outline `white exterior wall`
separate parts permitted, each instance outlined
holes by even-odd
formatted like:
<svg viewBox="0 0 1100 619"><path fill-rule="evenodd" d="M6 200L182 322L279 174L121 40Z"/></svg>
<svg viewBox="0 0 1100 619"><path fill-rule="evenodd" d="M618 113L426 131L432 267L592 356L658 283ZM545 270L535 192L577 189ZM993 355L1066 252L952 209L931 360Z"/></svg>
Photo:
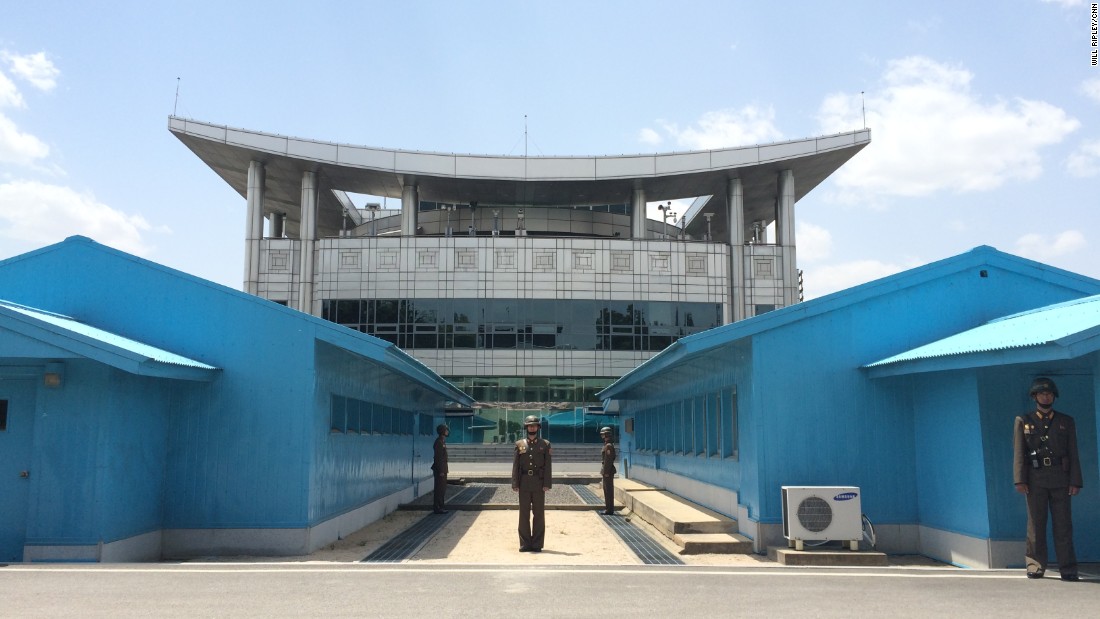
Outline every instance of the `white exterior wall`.
<svg viewBox="0 0 1100 619"><path fill-rule="evenodd" d="M482 298L632 300L729 304L729 246L720 243L486 236L458 236L450 237L330 237L317 241L314 306L324 299L401 299ZM442 375L591 376L618 377L654 355L655 351L408 349L411 354ZM267 239L262 244L259 296L295 305L299 243L291 239Z"/></svg>

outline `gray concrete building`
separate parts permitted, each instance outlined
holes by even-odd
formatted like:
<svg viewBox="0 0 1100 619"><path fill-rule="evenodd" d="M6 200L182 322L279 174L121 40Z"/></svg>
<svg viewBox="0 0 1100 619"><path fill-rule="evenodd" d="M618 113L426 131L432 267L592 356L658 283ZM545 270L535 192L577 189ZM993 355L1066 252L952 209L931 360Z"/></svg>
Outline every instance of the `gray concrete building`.
<svg viewBox="0 0 1100 619"><path fill-rule="evenodd" d="M800 294L795 232L796 203L870 142L869 130L777 143L716 150L611 156L541 157L451 154L359 146L289 137L170 116L169 130L243 197L245 207L243 290L395 343L479 401L474 413L455 420L453 441L508 442L526 414L545 415L551 440L599 442L594 429L607 421L589 414L599 405L596 393L681 337L796 303ZM661 220L647 218L647 204L660 203ZM356 204L355 196L380 196L382 201ZM676 214L672 201L691 206Z"/></svg>

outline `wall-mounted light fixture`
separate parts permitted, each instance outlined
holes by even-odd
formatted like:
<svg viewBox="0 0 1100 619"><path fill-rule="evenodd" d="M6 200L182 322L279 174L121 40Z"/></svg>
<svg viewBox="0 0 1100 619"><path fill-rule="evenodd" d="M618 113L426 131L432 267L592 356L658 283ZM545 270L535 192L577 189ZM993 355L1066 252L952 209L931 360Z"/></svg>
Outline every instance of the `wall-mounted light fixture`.
<svg viewBox="0 0 1100 619"><path fill-rule="evenodd" d="M43 383L45 387L54 388L58 388L62 385L64 373L64 364L61 362L46 362L43 378Z"/></svg>

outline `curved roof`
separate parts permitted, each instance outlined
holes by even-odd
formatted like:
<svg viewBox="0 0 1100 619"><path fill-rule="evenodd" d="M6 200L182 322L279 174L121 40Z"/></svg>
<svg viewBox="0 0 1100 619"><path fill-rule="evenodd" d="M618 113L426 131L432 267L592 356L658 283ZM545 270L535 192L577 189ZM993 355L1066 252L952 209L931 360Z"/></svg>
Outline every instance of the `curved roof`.
<svg viewBox="0 0 1100 619"><path fill-rule="evenodd" d="M400 198L403 185L416 184L421 200L458 203L547 206L630 203L634 188L644 189L647 201L662 201L710 195L724 197L728 179L742 178L747 219L773 219L779 170L793 169L797 200L809 192L870 142L870 130L866 130L785 142L716 150L609 156L537 157L453 154L368 147L289 137L169 116L169 130L241 195L246 196L248 164L255 159L265 163L266 179L265 210L287 213L289 223L298 221L302 173L310 169L319 173L320 201L319 228L339 229L342 210L338 191ZM725 229L725 209L718 208L713 223L716 231Z"/></svg>

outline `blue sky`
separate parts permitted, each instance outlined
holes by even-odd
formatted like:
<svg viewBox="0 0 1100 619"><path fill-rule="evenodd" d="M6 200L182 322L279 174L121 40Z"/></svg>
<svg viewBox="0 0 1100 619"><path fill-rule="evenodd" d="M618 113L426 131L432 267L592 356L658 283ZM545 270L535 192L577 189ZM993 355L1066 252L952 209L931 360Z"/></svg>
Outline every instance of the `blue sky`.
<svg viewBox="0 0 1100 619"><path fill-rule="evenodd" d="M79 234L239 290L243 271L244 201L167 131L168 115L299 137L391 148L486 154L570 155L667 152L763 143L853 130L868 125L873 142L840 171L798 203L796 237L808 296L817 296L985 245L1100 278L1100 68L1091 64L1091 4L1080 0L873 2L605 1L207 2L119 2L107 4L72 1L6 3L0 23L0 259Z"/></svg>

